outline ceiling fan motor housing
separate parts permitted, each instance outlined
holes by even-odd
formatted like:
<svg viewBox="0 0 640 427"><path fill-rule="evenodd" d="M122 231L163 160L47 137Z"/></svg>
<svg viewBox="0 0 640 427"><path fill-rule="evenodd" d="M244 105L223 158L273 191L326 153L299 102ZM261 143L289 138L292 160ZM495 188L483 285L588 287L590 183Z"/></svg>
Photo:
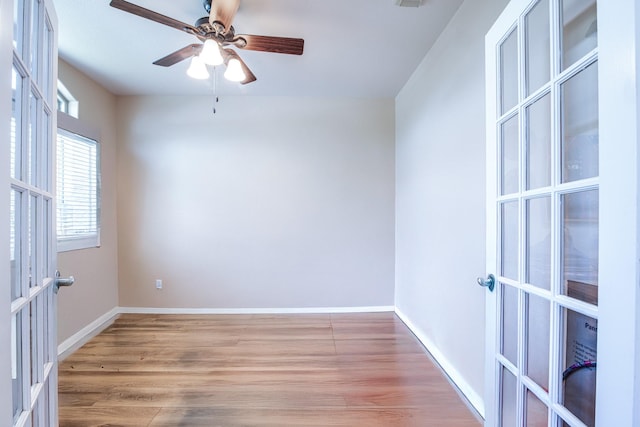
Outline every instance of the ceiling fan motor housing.
<svg viewBox="0 0 640 427"><path fill-rule="evenodd" d="M209 21L209 16L204 17L200 18L195 22L195 27L201 31L203 36L211 37L216 39L220 42L225 41L225 38L233 37L235 31L232 25L227 32L223 25L217 21L212 24Z"/></svg>

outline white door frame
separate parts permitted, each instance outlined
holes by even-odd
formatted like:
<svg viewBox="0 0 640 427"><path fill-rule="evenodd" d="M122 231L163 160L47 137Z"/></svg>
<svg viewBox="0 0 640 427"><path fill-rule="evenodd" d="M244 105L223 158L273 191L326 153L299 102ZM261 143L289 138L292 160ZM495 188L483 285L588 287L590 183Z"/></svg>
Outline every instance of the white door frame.
<svg viewBox="0 0 640 427"><path fill-rule="evenodd" d="M0 312L0 366L2 370L0 377L0 425L11 426L13 421L12 406L11 363L11 316L9 308L11 304L10 288L8 285L10 281L9 260L9 207L10 194L8 137L10 133L11 104L12 94L11 84L13 25L13 2L9 0L0 0L0 132L3 136L0 140L0 171L0 207L0 259L0 281L2 289L0 293L0 307L4 307Z"/></svg>
<svg viewBox="0 0 640 427"><path fill-rule="evenodd" d="M635 0L598 0L599 87L600 175L600 205L598 337L598 350L596 426L640 426L640 173L640 128L640 8ZM497 301L495 293L487 292L486 301L487 322L486 327L486 364L485 409L487 426L499 425L496 420L493 381L498 381L493 363L496 326L492 313L496 313ZM487 194L493 196L496 188L496 172L495 145L496 137L495 120L492 116L487 125ZM487 273L496 273L496 234L487 232ZM489 77L493 72L493 65L487 64L487 112L495 111L496 82ZM487 202L487 230L496 230L496 203ZM530 0L512 0L507 8L523 9ZM495 48L487 47L487 58L495 57Z"/></svg>
<svg viewBox="0 0 640 427"><path fill-rule="evenodd" d="M597 387L608 392L597 399L596 420L599 425L640 426L640 299L639 276L640 241L639 214L639 172L640 76L640 7L635 0L600 0L598 4L600 93L600 204L601 208L600 241L600 260L607 256L607 262L601 264L600 272L599 323L598 353L600 360L615 360L616 364L598 364ZM602 149L614 145L616 150ZM611 218L612 211L620 213Z"/></svg>

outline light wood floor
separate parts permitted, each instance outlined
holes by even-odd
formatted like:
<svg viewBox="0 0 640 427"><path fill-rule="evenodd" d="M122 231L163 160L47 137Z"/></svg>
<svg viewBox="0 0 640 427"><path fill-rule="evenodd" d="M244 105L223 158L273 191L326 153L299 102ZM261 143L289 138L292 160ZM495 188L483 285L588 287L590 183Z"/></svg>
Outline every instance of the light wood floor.
<svg viewBox="0 0 640 427"><path fill-rule="evenodd" d="M468 408L405 325L392 313L304 315L123 315L111 326L61 363L59 367L60 426L274 426L362 426L423 427L481 426L480 422Z"/></svg>

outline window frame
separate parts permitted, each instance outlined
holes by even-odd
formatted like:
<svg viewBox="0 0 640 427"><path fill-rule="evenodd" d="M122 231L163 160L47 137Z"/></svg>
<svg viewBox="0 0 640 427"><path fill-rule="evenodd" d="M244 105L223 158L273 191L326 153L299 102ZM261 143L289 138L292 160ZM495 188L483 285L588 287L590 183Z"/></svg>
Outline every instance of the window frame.
<svg viewBox="0 0 640 427"><path fill-rule="evenodd" d="M57 99L58 111L64 113L73 117L77 119L79 110L79 103L74 97L71 93L59 79L57 82L57 93L56 91ZM60 109L60 105L61 103L64 109Z"/></svg>
<svg viewBox="0 0 640 427"><path fill-rule="evenodd" d="M101 145L98 131L91 126L68 114L58 111L57 114L57 128L96 142L96 234L89 236L85 236L77 238L68 238L62 239L57 235L57 252L61 252L97 248L101 247L101 241L100 237L101 231ZM57 180L58 173L56 160L56 179ZM56 205L56 219L58 216L58 208ZM56 133L56 146L59 137Z"/></svg>

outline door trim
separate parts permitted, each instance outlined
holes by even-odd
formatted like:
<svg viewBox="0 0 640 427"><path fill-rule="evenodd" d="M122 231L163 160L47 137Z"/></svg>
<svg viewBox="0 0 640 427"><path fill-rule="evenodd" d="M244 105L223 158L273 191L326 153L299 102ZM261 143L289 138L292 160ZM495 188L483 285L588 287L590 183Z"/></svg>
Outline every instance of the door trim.
<svg viewBox="0 0 640 427"><path fill-rule="evenodd" d="M640 9L634 0L600 1L598 5L600 61L600 113L601 147L614 146L615 150L600 150L601 223L600 242L600 257L615 253L607 263L602 263L600 270L601 286L609 291L600 293L599 300L600 321L599 326L599 357L603 360L616 360L615 364L598 364L597 382L607 394L598 398L596 414L597 425L640 425L640 384L640 256L639 193L640 187L639 166L640 80Z"/></svg>

